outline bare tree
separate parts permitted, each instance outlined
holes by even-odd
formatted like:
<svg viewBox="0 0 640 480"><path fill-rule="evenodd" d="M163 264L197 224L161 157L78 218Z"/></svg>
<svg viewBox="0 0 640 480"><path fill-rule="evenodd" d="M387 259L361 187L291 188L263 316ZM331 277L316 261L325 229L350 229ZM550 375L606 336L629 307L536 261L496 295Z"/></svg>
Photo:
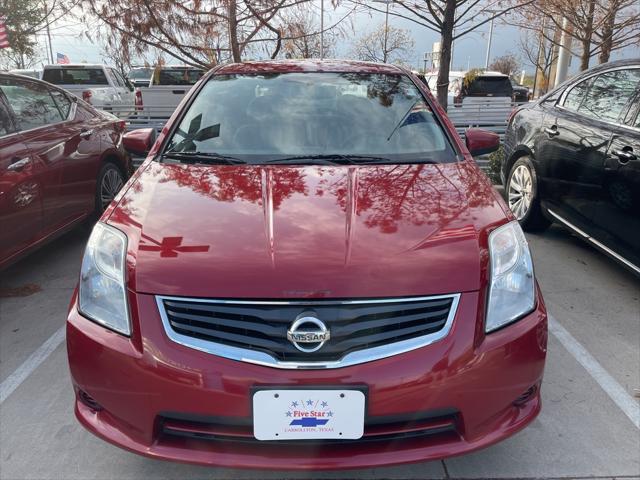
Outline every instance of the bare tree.
<svg viewBox="0 0 640 480"><path fill-rule="evenodd" d="M291 13L285 18L286 27L284 33L283 53L289 58L327 58L335 55L335 48L339 39L345 36L345 27L348 23L351 11L348 12L331 25L326 26L323 32L324 41L321 41L321 32L319 20L312 10L303 7L291 9Z"/></svg>
<svg viewBox="0 0 640 480"><path fill-rule="evenodd" d="M599 63L604 63L608 62L612 52L630 45L635 45L640 47L640 3L636 0L610 0L607 4L603 12L603 18L600 23L600 27L595 30L596 45L599 50Z"/></svg>
<svg viewBox="0 0 640 480"><path fill-rule="evenodd" d="M542 29L537 35L534 32L526 31L520 41L520 49L527 61L531 63L536 69L536 77L534 80L534 96L536 91L544 93L548 92L551 67L557 58L556 50L552 42L547 41ZM537 81L539 76L541 81Z"/></svg>
<svg viewBox="0 0 640 480"><path fill-rule="evenodd" d="M102 56L120 72L125 77L130 69L132 59L134 55L128 42L122 35L117 34L107 36L106 40L102 48Z"/></svg>
<svg viewBox="0 0 640 480"><path fill-rule="evenodd" d="M286 12L311 0L213 0L209 2L184 2L180 0L111 0L107 2L100 0L79 0L87 13L107 26L112 35L119 35L128 41L134 53L140 55L152 50L190 65L205 67L227 60L238 62L261 45L270 45L270 56L274 58L280 53L283 42L286 38Z"/></svg>
<svg viewBox="0 0 640 480"><path fill-rule="evenodd" d="M497 71L510 76L514 75L518 70L520 66L520 61L517 56L509 52L508 54L495 58L489 67L490 71L491 70Z"/></svg>
<svg viewBox="0 0 640 480"><path fill-rule="evenodd" d="M521 28L539 31L541 22L553 28L546 29L544 34L545 40L557 46L560 36L558 32L570 36L580 48L579 52L572 52L580 58L580 70L586 70L589 66L591 58L598 55L601 63L608 61L611 52L640 42L640 5L637 0L540 0L521 9L511 22Z"/></svg>
<svg viewBox="0 0 640 480"><path fill-rule="evenodd" d="M73 3L66 3L62 0L49 0L45 3L40 0L0 0L0 16L5 17L5 21L10 43L10 47L1 51L1 61L9 67L22 69L31 67L40 60L37 44L36 35L42 32L63 15L72 7Z"/></svg>
<svg viewBox="0 0 640 480"><path fill-rule="evenodd" d="M490 21L508 13L525 5L531 4L536 0L391 0L393 5L399 8L389 9L389 15L407 19L427 29L440 34L440 65L437 82L437 98L443 108L447 109L447 97L452 50L452 45L454 41L476 30ZM387 11L371 3L361 0L351 0L374 11L383 12Z"/></svg>
<svg viewBox="0 0 640 480"><path fill-rule="evenodd" d="M403 63L409 61L412 56L415 43L408 30L390 26L386 27L382 24L372 31L365 34L356 40L353 49L352 55L359 60L378 62L388 62Z"/></svg>

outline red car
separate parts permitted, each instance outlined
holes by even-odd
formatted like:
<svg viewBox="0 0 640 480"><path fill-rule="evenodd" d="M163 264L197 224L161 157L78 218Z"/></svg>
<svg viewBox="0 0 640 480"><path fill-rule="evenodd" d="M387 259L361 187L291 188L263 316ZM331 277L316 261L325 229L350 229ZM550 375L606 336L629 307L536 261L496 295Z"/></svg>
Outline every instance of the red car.
<svg viewBox="0 0 640 480"><path fill-rule="evenodd" d="M99 112L70 94L45 82L18 75L0 74L0 268L5 267L25 254L66 231L95 212L101 214L124 183L130 168L130 157L121 145L125 124L113 116Z"/></svg>
<svg viewBox="0 0 640 480"><path fill-rule="evenodd" d="M91 432L120 447L150 457L226 467L272 469L328 469L365 468L435 459L469 452L504 439L528 425L540 411L540 390L546 353L547 317L523 233L506 205L471 158L499 147L497 135L477 130L467 130L465 147L439 106L417 77L397 66L355 62L275 61L225 65L211 71L187 94L120 198L106 210L90 237L68 316L67 343L78 420ZM125 146L134 151L150 150L151 132L139 131L125 136Z"/></svg>

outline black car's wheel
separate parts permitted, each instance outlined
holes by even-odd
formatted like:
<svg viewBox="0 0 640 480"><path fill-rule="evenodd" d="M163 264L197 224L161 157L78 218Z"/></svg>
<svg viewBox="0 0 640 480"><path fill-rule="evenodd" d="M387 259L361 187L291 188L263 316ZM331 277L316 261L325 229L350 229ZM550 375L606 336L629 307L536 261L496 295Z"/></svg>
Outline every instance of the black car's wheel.
<svg viewBox="0 0 640 480"><path fill-rule="evenodd" d="M507 202L511 210L525 231L538 231L546 229L552 223L542 215L537 186L537 178L535 169L529 157L525 156L518 159L512 167L507 180L506 191Z"/></svg>
<svg viewBox="0 0 640 480"><path fill-rule="evenodd" d="M123 173L115 164L107 162L101 167L97 180L95 205L97 214L102 214L106 208L108 206L125 183L125 178Z"/></svg>

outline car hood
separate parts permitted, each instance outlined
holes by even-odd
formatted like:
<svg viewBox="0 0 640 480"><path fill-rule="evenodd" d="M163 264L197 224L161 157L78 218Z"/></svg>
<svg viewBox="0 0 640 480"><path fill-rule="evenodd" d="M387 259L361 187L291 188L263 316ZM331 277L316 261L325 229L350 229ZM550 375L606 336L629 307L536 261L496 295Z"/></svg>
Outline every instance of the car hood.
<svg viewBox="0 0 640 480"><path fill-rule="evenodd" d="M147 163L113 210L107 222L128 234L128 287L138 292L183 296L225 298L340 298L402 296L448 293L478 290L486 258L486 229L507 221L502 202L486 178L470 160L456 163L434 165L420 164L349 166L205 166Z"/></svg>

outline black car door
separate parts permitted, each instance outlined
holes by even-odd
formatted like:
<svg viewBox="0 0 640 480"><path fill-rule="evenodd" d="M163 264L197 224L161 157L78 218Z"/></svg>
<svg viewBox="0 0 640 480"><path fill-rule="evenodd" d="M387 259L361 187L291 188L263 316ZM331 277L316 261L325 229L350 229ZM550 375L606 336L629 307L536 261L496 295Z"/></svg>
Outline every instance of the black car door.
<svg viewBox="0 0 640 480"><path fill-rule="evenodd" d="M613 134L604 167L604 193L593 212L594 238L599 241L625 264L640 273L640 105L640 92L631 103L629 114L622 120L623 124L613 128ZM640 68L635 73L640 81Z"/></svg>
<svg viewBox="0 0 640 480"><path fill-rule="evenodd" d="M545 112L543 126L537 146L537 156L540 164L539 179L545 205L550 212L579 225L586 223L590 214L593 199L599 197L602 186L601 172L611 134L603 128L596 116L582 107L592 101L594 78L591 77L568 87L561 95L556 104Z"/></svg>

